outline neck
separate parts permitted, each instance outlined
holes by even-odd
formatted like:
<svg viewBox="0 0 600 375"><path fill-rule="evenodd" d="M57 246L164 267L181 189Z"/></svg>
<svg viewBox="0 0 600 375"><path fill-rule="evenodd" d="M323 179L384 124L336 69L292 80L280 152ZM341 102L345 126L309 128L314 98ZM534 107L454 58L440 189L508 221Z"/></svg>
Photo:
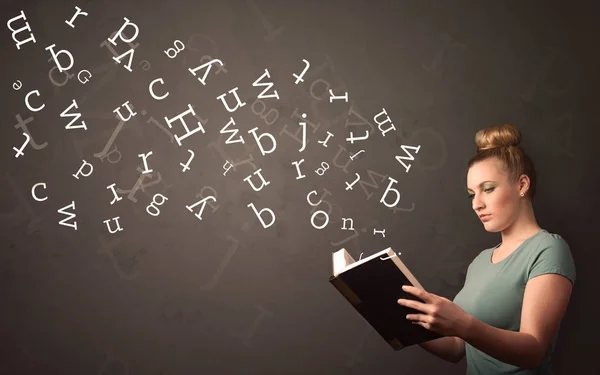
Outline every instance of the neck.
<svg viewBox="0 0 600 375"><path fill-rule="evenodd" d="M519 243L525 240L538 232L541 228L536 221L531 202L528 200L522 200L521 206L519 214L516 220L507 228L501 231L502 239L502 243L508 245Z"/></svg>

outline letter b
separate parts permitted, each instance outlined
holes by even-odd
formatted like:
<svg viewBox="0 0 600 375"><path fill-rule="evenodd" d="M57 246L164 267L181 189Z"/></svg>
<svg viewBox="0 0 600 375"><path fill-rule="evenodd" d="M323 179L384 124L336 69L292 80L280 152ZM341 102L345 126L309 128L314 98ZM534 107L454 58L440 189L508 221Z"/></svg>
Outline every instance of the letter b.
<svg viewBox="0 0 600 375"><path fill-rule="evenodd" d="M254 136L255 140L256 141L263 156L270 153L274 152L276 148L277 144L276 140L273 136L273 135L267 132L264 133L259 136L256 135L256 131L259 127L256 127L252 129L247 132L250 133ZM263 137L267 137L271 140L272 144L272 146L269 150L265 150L262 145L261 138Z"/></svg>
<svg viewBox="0 0 600 375"><path fill-rule="evenodd" d="M252 208L255 213L260 221L264 228L268 228L274 224L276 220L274 212L270 209L266 208L262 209L260 212L256 210L253 203L251 203L247 205L247 206ZM271 216L271 221L267 226L261 216L262 211L267 211Z"/></svg>
<svg viewBox="0 0 600 375"><path fill-rule="evenodd" d="M45 48L45 50L49 50L55 62L57 67L61 73L65 71L67 71L73 67L74 63L74 59L71 53L67 50L63 49L64 50L59 50L58 53L54 52L53 48L55 47L55 43ZM70 61L67 67L65 68L61 65L57 57L61 54L66 54Z"/></svg>
<svg viewBox="0 0 600 375"><path fill-rule="evenodd" d="M390 177L388 177L390 181L385 191L380 200L380 203L384 203L387 207L391 208L395 207L398 203L400 199L400 192L396 189L391 187L393 183L399 182ZM394 192L396 194L396 198L393 204L388 204L386 201L386 197L390 190Z"/></svg>

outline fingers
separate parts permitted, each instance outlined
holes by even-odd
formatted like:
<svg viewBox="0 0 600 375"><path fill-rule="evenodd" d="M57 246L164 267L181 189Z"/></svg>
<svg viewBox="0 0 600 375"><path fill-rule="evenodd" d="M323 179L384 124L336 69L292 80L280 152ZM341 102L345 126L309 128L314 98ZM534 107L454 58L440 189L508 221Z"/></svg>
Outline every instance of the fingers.
<svg viewBox="0 0 600 375"><path fill-rule="evenodd" d="M429 319L427 315L421 314L407 314L406 317L407 320L418 321L426 321Z"/></svg>
<svg viewBox="0 0 600 375"><path fill-rule="evenodd" d="M418 297L422 300L426 302L429 302L429 293L423 290L410 285L402 285L402 290Z"/></svg>
<svg viewBox="0 0 600 375"><path fill-rule="evenodd" d="M396 302L401 305L421 311L426 312L427 308L427 304L418 301L405 299L400 299Z"/></svg>
<svg viewBox="0 0 600 375"><path fill-rule="evenodd" d="M411 323L422 326L423 327L428 330L432 330L432 325L429 323L421 321L414 321Z"/></svg>
<svg viewBox="0 0 600 375"><path fill-rule="evenodd" d="M429 316L421 314L408 314L407 316L406 314L406 319L411 321L412 324L415 324L420 325L429 330L432 328L433 323L433 319Z"/></svg>

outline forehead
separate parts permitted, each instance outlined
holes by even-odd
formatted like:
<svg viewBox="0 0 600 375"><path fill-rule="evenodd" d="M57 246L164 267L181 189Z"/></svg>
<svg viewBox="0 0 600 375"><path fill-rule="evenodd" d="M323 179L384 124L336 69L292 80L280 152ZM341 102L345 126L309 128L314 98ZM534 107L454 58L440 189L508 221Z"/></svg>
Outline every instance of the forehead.
<svg viewBox="0 0 600 375"><path fill-rule="evenodd" d="M467 174L467 188L473 190L479 187L479 184L485 181L503 181L506 177L506 173L501 169L499 161L492 159L488 159L483 161L482 161L475 164L470 167Z"/></svg>

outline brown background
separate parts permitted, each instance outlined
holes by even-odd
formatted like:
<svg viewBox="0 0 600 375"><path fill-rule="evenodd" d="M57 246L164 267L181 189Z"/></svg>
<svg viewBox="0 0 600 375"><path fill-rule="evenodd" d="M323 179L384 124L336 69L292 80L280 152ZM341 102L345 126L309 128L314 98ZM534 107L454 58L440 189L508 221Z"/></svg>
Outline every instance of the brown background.
<svg viewBox="0 0 600 375"><path fill-rule="evenodd" d="M566 2L326 1L122 1L3 1L4 23L23 10L37 41L17 49L7 26L1 39L2 62L0 253L0 374L32 374L463 374L466 364L448 364L417 347L394 353L329 284L332 252L344 246L357 258L393 246L428 291L451 298L461 289L468 264L479 252L500 242L499 234L486 232L472 210L465 188L466 163L476 150L472 139L478 128L510 121L523 131L523 146L534 160L540 177L534 208L540 226L567 239L577 265L577 283L561 330L554 362L556 374L586 373L596 365L598 247L595 238L598 222L597 106L599 11L588 2ZM102 43L123 25L125 16L140 27L131 72L112 60L113 54ZM206 129L176 144L173 137L185 133L179 121L170 130L165 120L186 111L190 103ZM73 79L57 71L46 47L53 44L74 54ZM208 61L209 57L222 59L228 72L210 73L204 86L188 70ZM268 69L281 99L254 100L264 88L251 86ZM64 129L71 119L59 117L75 98L88 129ZM249 129L274 135L278 146L273 153L262 155ZM218 131L233 117L246 142L228 145ZM230 114L216 97L236 87L245 106ZM422 146L408 174L397 160L402 144ZM379 202L391 178L402 195L395 212ZM308 131L306 150L290 134L299 130L300 112L320 128ZM118 120L112 112L128 100L138 113L117 131ZM396 128L383 138L372 118L385 108ZM38 148L29 145L18 159L12 147L20 147L24 140L17 116L25 120ZM274 211L277 223L264 229L249 204ZM200 220L185 207L213 193L218 201L207 205ZM59 224L66 216L57 212L74 201L78 230ZM259 168L269 184L256 193L244 179ZM322 231L311 226L311 215L318 209L329 213L329 224ZM147 87L157 77L165 80L156 93L171 93L165 100L155 101ZM156 193L168 198L155 217L146 211ZM33 113L25 106L24 95L37 88L41 97L31 96L32 105L46 104L43 110ZM164 53L177 39L187 46L174 59ZM122 230L111 235L103 221L119 216ZM338 95L349 92L350 103L328 101L328 86ZM73 178L85 160L95 168L89 177ZM345 140L351 132L361 135L371 129L370 139L352 144ZM77 5L89 14L76 19L74 29L66 25ZM150 152L151 174L143 175L140 154ZM49 198L39 203L30 195L33 184L47 183L37 194ZM324 202L315 209L305 199L313 189ZM94 74L87 84L78 83L76 74L85 68ZM111 206L111 183L120 189L122 199ZM304 67L303 58L312 64L299 85L293 83ZM342 229L342 217L353 217L355 232ZM298 179L292 162L302 160L303 179ZM185 173L180 165L190 158L189 148L196 156ZM324 161L331 167L321 176L315 172ZM117 38L116 52L124 53L129 48ZM226 159L238 165L224 175ZM360 174L362 184L344 188ZM345 167L348 156L366 150ZM333 135L325 148L321 143L329 132ZM385 238L372 232L386 228ZM358 114L370 122L360 125ZM17 79L24 87L12 89ZM184 119L193 128L192 115Z"/></svg>

